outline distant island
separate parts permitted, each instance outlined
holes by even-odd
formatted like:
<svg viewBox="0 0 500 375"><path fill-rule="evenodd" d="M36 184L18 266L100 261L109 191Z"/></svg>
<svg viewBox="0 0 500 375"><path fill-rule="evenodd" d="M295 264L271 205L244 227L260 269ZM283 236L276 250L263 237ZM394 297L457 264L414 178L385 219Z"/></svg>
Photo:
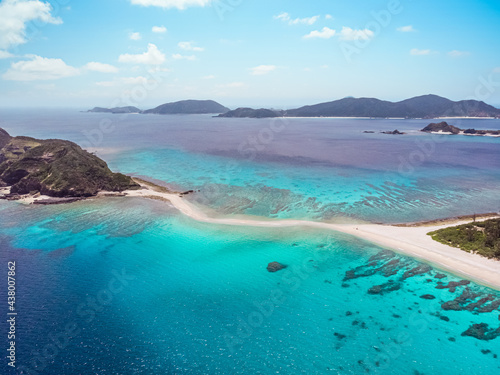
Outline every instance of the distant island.
<svg viewBox="0 0 500 375"><path fill-rule="evenodd" d="M466 135L489 136L500 136L500 130L486 130L466 129L464 130L452 125L450 125L446 122L442 122L438 123L431 123L424 128L420 130L423 132L432 133L446 134L455 135L459 134Z"/></svg>
<svg viewBox="0 0 500 375"><path fill-rule="evenodd" d="M24 136L12 137L4 129L0 128L0 188L6 192L3 198L14 199L18 196L28 194L33 195L40 194L52 197L66 198L71 197L88 197L96 195L99 191L109 191L118 192L141 187L128 176L118 173L111 172L106 163L95 155L89 153L73 142L56 139L41 140Z"/></svg>
<svg viewBox="0 0 500 375"><path fill-rule="evenodd" d="M279 115L286 117L355 117L378 118L428 118L451 117L487 117L500 118L500 110L481 101L467 100L455 102L436 95L424 95L397 102L384 101L373 98L354 98L350 97L334 101L282 111L258 109L243 108L225 113L219 117L275 117Z"/></svg>
<svg viewBox="0 0 500 375"><path fill-rule="evenodd" d="M87 112L106 113L120 114L127 113L141 113L142 111L136 107L131 106L127 106L127 107L104 108L100 107L95 107L92 109L87 111Z"/></svg>
<svg viewBox="0 0 500 375"><path fill-rule="evenodd" d="M110 108L96 107L86 112L120 114L132 113L149 114L159 114L163 115L174 114L218 114L228 112L229 108L225 107L218 103L212 100L185 100L181 101L166 103L152 109L144 110L144 111L134 106Z"/></svg>
<svg viewBox="0 0 500 375"><path fill-rule="evenodd" d="M212 100L185 100L176 102L163 104L153 109L146 110L141 113L146 114L214 114L221 113L229 111L229 108L225 107L218 103Z"/></svg>
<svg viewBox="0 0 500 375"><path fill-rule="evenodd" d="M262 109L255 109L244 107L246 108L239 108L220 114L218 117L245 118L267 118L280 117L284 116L284 111L279 111L268 109L260 108Z"/></svg>
<svg viewBox="0 0 500 375"><path fill-rule="evenodd" d="M86 112L121 114L131 113L168 115L173 114L219 114L215 117L228 118L264 118L287 117L350 117L373 118L422 118L427 119L445 117L467 117L490 118L500 118L500 110L481 101L472 100L454 101L435 95L424 95L397 102L384 101L374 98L355 98L349 97L338 100L286 110L281 110L261 108L257 109L246 107L242 107L232 110L213 100L185 100L163 104L152 109L144 110L131 106L110 108L96 107Z"/></svg>

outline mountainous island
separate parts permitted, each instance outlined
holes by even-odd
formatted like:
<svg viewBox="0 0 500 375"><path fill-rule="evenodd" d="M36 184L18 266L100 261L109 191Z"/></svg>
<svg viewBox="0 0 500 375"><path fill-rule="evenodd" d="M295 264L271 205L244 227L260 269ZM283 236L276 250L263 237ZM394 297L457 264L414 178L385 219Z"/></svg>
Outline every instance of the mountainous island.
<svg viewBox="0 0 500 375"><path fill-rule="evenodd" d="M357 98L349 97L334 101L285 110L268 109L264 108L255 109L247 107L242 107L232 110L212 100L185 100L163 104L155 108L142 111L134 106L110 108L96 107L86 112L93 112L119 114L127 113L158 114L164 115L173 114L218 114L217 117L228 118L263 118L286 117L352 117L375 118L422 118L427 119L445 117L485 117L500 118L500 110L481 101L473 100L454 101L435 95L424 95L397 102L384 101L374 98Z"/></svg>
<svg viewBox="0 0 500 375"><path fill-rule="evenodd" d="M211 114L221 113L229 111L229 108L225 107L218 103L212 100L186 100L182 101L174 102L164 104L152 109L147 110L142 112L144 114Z"/></svg>
<svg viewBox="0 0 500 375"><path fill-rule="evenodd" d="M100 191L121 191L131 189L137 189L141 187L128 176L118 173L111 172L106 163L95 155L89 153L73 142L56 139L41 140L23 136L11 137L4 129L0 128L0 187L10 187L10 194L6 195L11 198L18 195L38 193L52 197L87 197L96 195Z"/></svg>
<svg viewBox="0 0 500 375"><path fill-rule="evenodd" d="M246 108L224 113L221 117L275 117L279 115L287 117L357 117L380 118L427 118L450 117L500 117L500 110L481 101L472 100L454 101L435 95L424 95L397 102L392 102L371 98L346 98L334 101L282 111L268 110L268 112L262 109L256 110Z"/></svg>
<svg viewBox="0 0 500 375"><path fill-rule="evenodd" d="M438 123L431 123L424 128L420 130L423 132L432 133L437 133L457 135L458 134L466 135L489 136L500 136L500 130L486 130L466 129L464 130L452 125L450 125L446 122L442 122Z"/></svg>
<svg viewBox="0 0 500 375"><path fill-rule="evenodd" d="M175 102L166 103L152 109L145 110L141 110L138 108L133 106L109 108L95 107L87 112L120 114L132 113L149 114L160 114L164 115L173 114L216 114L228 112L230 109L212 100L183 100Z"/></svg>

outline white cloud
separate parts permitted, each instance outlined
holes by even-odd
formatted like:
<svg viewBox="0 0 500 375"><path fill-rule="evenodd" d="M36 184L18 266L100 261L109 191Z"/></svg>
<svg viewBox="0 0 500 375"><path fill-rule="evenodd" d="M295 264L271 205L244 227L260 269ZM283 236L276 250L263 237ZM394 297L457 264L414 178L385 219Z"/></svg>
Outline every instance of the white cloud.
<svg viewBox="0 0 500 375"><path fill-rule="evenodd" d="M189 51L193 51L198 52L204 51L204 48L194 46L193 43L194 42L179 42L178 45L181 49Z"/></svg>
<svg viewBox="0 0 500 375"><path fill-rule="evenodd" d="M84 67L86 70L99 72L104 73L117 73L119 69L114 66L107 64L96 62L89 62Z"/></svg>
<svg viewBox="0 0 500 375"><path fill-rule="evenodd" d="M500 67L496 67L498 68L494 68L493 71L495 73L500 73Z"/></svg>
<svg viewBox="0 0 500 375"><path fill-rule="evenodd" d="M138 32L132 32L134 33L130 33L129 36L130 39L135 41L143 39L142 38L142 37L140 33Z"/></svg>
<svg viewBox="0 0 500 375"><path fill-rule="evenodd" d="M290 25L299 25L297 24L313 25L320 17L321 16L317 16L302 18L291 19L290 15L288 13L284 12L273 18L281 20L284 22L286 22Z"/></svg>
<svg viewBox="0 0 500 375"><path fill-rule="evenodd" d="M63 60L59 59L45 58L38 56L32 56L32 60L15 62L11 64L11 66L3 76L3 80L23 81L52 80L74 76L80 74L79 69L67 65Z"/></svg>
<svg viewBox="0 0 500 375"><path fill-rule="evenodd" d="M0 59L4 59L14 57L14 55L6 51L4 51L0 50Z"/></svg>
<svg viewBox="0 0 500 375"><path fill-rule="evenodd" d="M327 27L324 27L321 31L317 30L311 32L303 37L304 39L317 38L328 39L333 37L336 33L336 31Z"/></svg>
<svg viewBox="0 0 500 375"><path fill-rule="evenodd" d="M253 75L264 75L276 70L277 67L274 65L262 65L252 68L250 68L252 76Z"/></svg>
<svg viewBox="0 0 500 375"><path fill-rule="evenodd" d="M154 6L164 8L176 8L181 10L185 9L189 7L197 6L202 7L206 6L213 2L213 0L131 0L132 4L144 6Z"/></svg>
<svg viewBox="0 0 500 375"><path fill-rule="evenodd" d="M3 0L0 4L0 48L7 48L28 42L27 41L26 34L26 24L31 21L39 21L54 24L62 24L62 19L51 16L52 7L48 2L44 2L37 0Z"/></svg>
<svg viewBox="0 0 500 375"><path fill-rule="evenodd" d="M152 28L152 32L155 33L165 33L167 32L167 28L164 26L153 26Z"/></svg>
<svg viewBox="0 0 500 375"><path fill-rule="evenodd" d="M448 52L448 54L451 57L455 58L464 57L470 55L470 53L468 51L463 51L455 50Z"/></svg>
<svg viewBox="0 0 500 375"><path fill-rule="evenodd" d="M329 20L333 19L333 16L329 14L327 14L324 16L326 17L324 18Z"/></svg>
<svg viewBox="0 0 500 375"><path fill-rule="evenodd" d="M149 43L147 52L140 54L124 54L120 55L118 61L124 63L144 64L149 65L160 65L164 63L166 59L164 54L158 49L156 45Z"/></svg>
<svg viewBox="0 0 500 375"><path fill-rule="evenodd" d="M407 25L409 26L404 26L397 28L397 31L402 32L414 32L416 31L413 27L412 25Z"/></svg>
<svg viewBox="0 0 500 375"><path fill-rule="evenodd" d="M428 49L423 49L425 50L415 48L410 50L410 54L416 56L430 55L432 52L432 51Z"/></svg>
<svg viewBox="0 0 500 375"><path fill-rule="evenodd" d="M185 55L177 54L173 54L172 57L173 59L178 60L183 60L181 59L189 60L191 61L196 60L196 56L192 55Z"/></svg>
<svg viewBox="0 0 500 375"><path fill-rule="evenodd" d="M203 79L208 80L215 79L215 76L213 75L206 75L208 76L204 76Z"/></svg>
<svg viewBox="0 0 500 375"><path fill-rule="evenodd" d="M368 40L374 37L374 32L368 29L353 29L349 27L348 27L343 26L341 31L340 34L340 39L343 40L353 41L354 40Z"/></svg>

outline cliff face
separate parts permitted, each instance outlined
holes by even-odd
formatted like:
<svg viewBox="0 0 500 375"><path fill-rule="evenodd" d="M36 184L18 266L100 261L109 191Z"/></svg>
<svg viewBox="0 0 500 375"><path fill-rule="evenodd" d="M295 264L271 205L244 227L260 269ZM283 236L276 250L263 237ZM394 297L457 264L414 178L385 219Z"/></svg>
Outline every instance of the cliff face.
<svg viewBox="0 0 500 375"><path fill-rule="evenodd" d="M4 129L0 128L0 149L4 147L10 140L11 138L10 136Z"/></svg>
<svg viewBox="0 0 500 375"><path fill-rule="evenodd" d="M101 190L114 191L122 191L128 189L140 188L131 178L122 174L111 172L104 161L82 149L75 143L62 140L39 140L27 137L10 137L4 130L0 128L0 147L4 143L0 150L0 185L11 186L11 194L25 194L39 192L45 195L57 197L83 197L95 195ZM6 143L5 133L9 137Z"/></svg>

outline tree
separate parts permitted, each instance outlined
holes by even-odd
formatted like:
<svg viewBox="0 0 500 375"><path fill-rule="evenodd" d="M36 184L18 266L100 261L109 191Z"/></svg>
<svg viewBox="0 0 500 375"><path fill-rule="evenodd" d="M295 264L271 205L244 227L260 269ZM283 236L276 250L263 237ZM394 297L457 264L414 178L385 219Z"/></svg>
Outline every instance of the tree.
<svg viewBox="0 0 500 375"><path fill-rule="evenodd" d="M467 227L466 228L467 239L469 242L473 242L475 238L475 234L477 233L477 229L475 227L471 226Z"/></svg>

